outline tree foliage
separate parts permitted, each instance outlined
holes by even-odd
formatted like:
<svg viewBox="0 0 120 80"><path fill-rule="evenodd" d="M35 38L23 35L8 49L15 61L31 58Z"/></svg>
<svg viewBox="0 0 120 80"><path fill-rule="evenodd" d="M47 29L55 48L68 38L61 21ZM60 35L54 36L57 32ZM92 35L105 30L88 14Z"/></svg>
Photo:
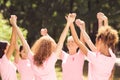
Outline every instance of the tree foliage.
<svg viewBox="0 0 120 80"><path fill-rule="evenodd" d="M5 40L9 41L10 39L11 33L11 29L7 24L7 20L3 19L3 17L1 13L0 15L0 40Z"/></svg>
<svg viewBox="0 0 120 80"><path fill-rule="evenodd" d="M5 40L9 42L11 38L12 28L10 25L8 20L4 19L2 14L0 12L0 40L3 41ZM27 32L27 30L23 28L20 28L20 29L22 32L25 38L26 38ZM20 43L21 43L19 39L18 41Z"/></svg>
<svg viewBox="0 0 120 80"><path fill-rule="evenodd" d="M64 16L70 12L76 12L77 14L77 18L79 18L85 21L87 26L86 29L88 33L91 37L91 39L95 40L95 36L97 29L97 20L96 16L97 12L101 12L105 13L106 16L108 16L109 22L109 24L115 28L115 29L120 30L120 22L119 24L120 18L120 9L119 11L120 5L120 0L1 0L0 3L1 3L0 8L1 12L2 12L5 18L10 18L8 17L12 14L16 14L18 17L18 22L19 26L23 26L24 28L28 30L27 40L31 46L35 40L40 36L39 32L42 27L46 27L47 28L50 35L57 41L65 25L66 21L64 17ZM76 30L79 32L79 29Z"/></svg>

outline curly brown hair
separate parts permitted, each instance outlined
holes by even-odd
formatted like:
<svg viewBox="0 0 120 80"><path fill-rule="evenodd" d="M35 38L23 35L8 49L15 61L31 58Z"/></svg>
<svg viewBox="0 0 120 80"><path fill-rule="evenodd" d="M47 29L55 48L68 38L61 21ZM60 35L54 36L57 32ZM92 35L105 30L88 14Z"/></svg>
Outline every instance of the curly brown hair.
<svg viewBox="0 0 120 80"><path fill-rule="evenodd" d="M35 43L32 48L33 53L35 54L34 57L34 64L38 66L42 66L42 65L47 58L49 58L52 53L52 42L50 38L46 36L42 36L44 37L39 38Z"/></svg>
<svg viewBox="0 0 120 80"><path fill-rule="evenodd" d="M96 39L97 40L101 39L108 47L114 49L116 42L117 44L119 39L117 30L116 30L109 26L103 26L105 27L101 27L98 31L98 33Z"/></svg>

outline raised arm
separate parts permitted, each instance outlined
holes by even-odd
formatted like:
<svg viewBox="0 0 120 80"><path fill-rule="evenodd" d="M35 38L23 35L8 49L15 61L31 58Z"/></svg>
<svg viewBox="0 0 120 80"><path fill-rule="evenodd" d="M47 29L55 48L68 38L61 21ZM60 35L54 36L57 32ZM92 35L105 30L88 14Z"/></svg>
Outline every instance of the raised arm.
<svg viewBox="0 0 120 80"><path fill-rule="evenodd" d="M103 15L102 17L104 21L104 26L108 26L108 20L107 16Z"/></svg>
<svg viewBox="0 0 120 80"><path fill-rule="evenodd" d="M10 21L12 25L16 30L19 37L22 43L26 53L30 52L31 51L29 46L22 33L17 25L17 17L15 15L11 15Z"/></svg>
<svg viewBox="0 0 120 80"><path fill-rule="evenodd" d="M98 24L98 28L102 27L103 26L108 26L108 18L103 14L105 13L99 12L97 14Z"/></svg>
<svg viewBox="0 0 120 80"><path fill-rule="evenodd" d="M97 15L98 23L98 27L99 29L102 25L103 27L103 20L101 16L103 16L103 13L102 12L98 12Z"/></svg>
<svg viewBox="0 0 120 80"><path fill-rule="evenodd" d="M80 38L81 42L85 44L84 38L82 32L80 30ZM76 19L75 21L76 25L80 28L81 24L79 23L80 21L80 19ZM82 28L85 30L85 27Z"/></svg>
<svg viewBox="0 0 120 80"><path fill-rule="evenodd" d="M60 37L56 48L55 53L59 54L58 55L58 57L61 52L63 45L65 39L69 29L69 27L71 24L72 23L73 23L76 17L76 14L74 13L70 14L67 16L67 22L65 27L63 31L64 32L62 32Z"/></svg>
<svg viewBox="0 0 120 80"><path fill-rule="evenodd" d="M85 22L79 19L78 20L77 18L76 23L80 29L85 42L86 42L89 47L92 51L96 51L97 50L95 46L88 35L85 30Z"/></svg>
<svg viewBox="0 0 120 80"><path fill-rule="evenodd" d="M87 47L80 41L75 30L74 25L75 24L71 24L71 26L70 27L73 38L76 43L84 54L87 55L88 51Z"/></svg>
<svg viewBox="0 0 120 80"><path fill-rule="evenodd" d="M16 40L15 51L15 55L14 62L17 63L18 63L18 62L20 58L19 54L20 55L18 44Z"/></svg>
<svg viewBox="0 0 120 80"><path fill-rule="evenodd" d="M10 42L10 45L6 54L6 56L9 60L11 56L12 55L15 48L16 36L16 31L14 27L12 27L12 34Z"/></svg>

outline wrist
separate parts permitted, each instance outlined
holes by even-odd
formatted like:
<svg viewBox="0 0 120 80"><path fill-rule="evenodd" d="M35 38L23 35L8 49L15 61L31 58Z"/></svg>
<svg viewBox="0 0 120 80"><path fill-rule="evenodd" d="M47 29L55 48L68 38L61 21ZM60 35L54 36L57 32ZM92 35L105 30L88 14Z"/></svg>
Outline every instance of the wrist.
<svg viewBox="0 0 120 80"><path fill-rule="evenodd" d="M71 26L72 24L73 23L67 22L66 26Z"/></svg>
<svg viewBox="0 0 120 80"><path fill-rule="evenodd" d="M42 34L42 36L48 36L48 34Z"/></svg>
<svg viewBox="0 0 120 80"><path fill-rule="evenodd" d="M14 27L17 27L17 24L15 23L11 25Z"/></svg>

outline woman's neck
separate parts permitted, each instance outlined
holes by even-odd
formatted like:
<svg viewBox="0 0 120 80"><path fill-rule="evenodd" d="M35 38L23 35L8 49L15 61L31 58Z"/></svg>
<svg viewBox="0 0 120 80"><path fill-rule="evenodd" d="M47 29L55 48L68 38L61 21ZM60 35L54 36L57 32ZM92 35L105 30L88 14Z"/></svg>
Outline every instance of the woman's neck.
<svg viewBox="0 0 120 80"><path fill-rule="evenodd" d="M105 55L106 56L111 57L110 53L109 52L109 48L108 47L104 47L100 49L101 54Z"/></svg>
<svg viewBox="0 0 120 80"><path fill-rule="evenodd" d="M75 54L76 52L76 50L70 50L67 52L71 55Z"/></svg>

